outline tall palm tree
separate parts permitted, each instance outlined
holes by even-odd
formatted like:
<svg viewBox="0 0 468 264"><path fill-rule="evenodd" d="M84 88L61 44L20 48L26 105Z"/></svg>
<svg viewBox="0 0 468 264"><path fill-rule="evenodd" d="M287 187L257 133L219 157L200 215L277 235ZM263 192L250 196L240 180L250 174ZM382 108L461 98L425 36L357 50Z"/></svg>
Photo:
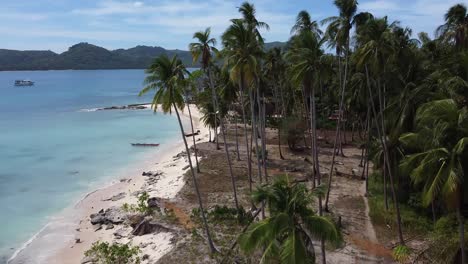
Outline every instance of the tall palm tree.
<svg viewBox="0 0 468 264"><path fill-rule="evenodd" d="M273 184L261 187L253 193L253 199L258 203L262 202L266 203L269 211L269 217L252 225L248 229L239 239L241 248L248 253L250 253L260 248L263 252L259 263L289 263L293 264L304 263L315 263L315 254L313 246L313 238L323 238L328 242L336 244L340 242L341 236L339 232L331 221L324 217L318 216L310 206L313 202L313 198L322 194L322 189L316 189L310 192L304 184L291 183L286 175L278 178Z"/></svg>
<svg viewBox="0 0 468 264"><path fill-rule="evenodd" d="M468 49L468 13L466 5L462 4L456 4L449 9L445 15L445 21L446 23L438 27L436 31L436 35L445 41L449 42L453 42L457 49Z"/></svg>
<svg viewBox="0 0 468 264"><path fill-rule="evenodd" d="M269 84L272 88L273 95L275 104L275 111L277 115L279 114L282 116L277 120L278 128L278 146L280 158L284 159L282 152L281 145L281 125L282 121L286 114L285 107L284 97L283 92L283 83L285 78L284 74L286 69L285 61L283 59L283 55L281 49L276 47L267 52L264 63L265 75L269 80Z"/></svg>
<svg viewBox="0 0 468 264"><path fill-rule="evenodd" d="M186 103L189 115L191 127L192 136L194 149L195 158L196 162L197 172L200 173L200 168L198 160L198 152L196 144L194 127L193 125L193 121L191 113L190 104L189 100L193 99L193 97L197 90L197 82L201 77L203 73L201 71L197 70L188 75L188 76L184 81L184 88L183 90Z"/></svg>
<svg viewBox="0 0 468 264"><path fill-rule="evenodd" d="M323 33L318 24L316 21L312 21L310 14L307 11L303 10L299 12L297 16L295 25L292 27L291 32L292 35L299 35L304 32L312 32L319 40Z"/></svg>
<svg viewBox="0 0 468 264"><path fill-rule="evenodd" d="M291 40L292 44L290 50L286 53L286 57L290 60L290 73L293 82L300 86L308 93L306 97L309 98L310 105L309 108L311 118L311 122L310 126L312 131L312 155L315 168L314 175L316 175L318 185L321 184L320 166L318 156L319 151L317 141L316 120L315 97L315 90L319 77L320 59L324 52L320 49L321 44L317 39L313 32L308 31L301 34L302 35L294 36ZM322 259L323 263L326 263L325 256L325 248L322 240ZM319 197L319 215L322 215L322 197Z"/></svg>
<svg viewBox="0 0 468 264"><path fill-rule="evenodd" d="M180 108L182 111L185 105L184 102L183 93L181 90L181 81L184 77L184 74L188 73L181 61L176 55L171 59L164 55L162 55L154 60L150 66L146 71L145 86L139 93L140 96L153 90L157 90L152 101L152 107L156 112L159 105L160 105L164 113L171 113L173 109L177 116L181 133L186 150L193 182L197 196L200 210L209 246L212 253L217 252L212 240L206 217L195 171L192 164L190 152L185 135L179 111Z"/></svg>
<svg viewBox="0 0 468 264"><path fill-rule="evenodd" d="M448 202L448 207L455 207L457 214L459 225L459 238L462 263L466 263L464 228L464 219L462 211L464 200L463 196L464 192L464 178L468 173L467 167L464 164L468 158L468 108L459 108L454 100L450 99L443 99L424 104L418 108L415 119L416 123L416 132L404 134L400 139L407 149L416 150L416 153L407 155L401 164L401 168L409 172L414 183L423 185L423 202L425 206L431 205L435 199L442 199Z"/></svg>
<svg viewBox="0 0 468 264"><path fill-rule="evenodd" d="M244 126L245 143L246 147L249 179L249 188L252 192L252 176L251 155L248 140L246 123L246 118L244 101L244 96L246 92L247 85L251 85L254 80L257 68L259 54L261 54L261 49L259 46L255 35L242 20L237 19L232 21L232 23L223 34L222 39L223 45L224 47L223 52L225 67L229 69L231 80L239 85L240 93L240 100L242 107L242 114Z"/></svg>
<svg viewBox="0 0 468 264"><path fill-rule="evenodd" d="M216 39L210 37L211 32L211 28L206 28L205 31L201 31L194 33L193 38L199 42L189 43L189 49L192 55L194 63L197 63L200 58L203 71L204 69L209 79L209 85L211 89L212 93L212 102L214 107L215 123L215 131L217 130L217 117L216 119L217 112L216 97L216 93L214 85L214 81L210 67L212 62L212 53L219 51L214 47L216 44ZM220 149L219 145L219 141L216 133L215 133L216 141L216 145L218 150Z"/></svg>
<svg viewBox="0 0 468 264"><path fill-rule="evenodd" d="M332 16L322 21L322 24L329 23L324 37L328 42L331 47L335 47L338 58L339 66L339 81L341 89L338 112L338 117L336 127L334 144L331 164L329 176L329 184L325 204L325 210L328 210L329 195L331 188L331 179L334 169L336 153L338 145L340 146L340 150L342 155L344 154L341 145L341 133L340 133L342 117L344 110L344 102L348 76L348 68L350 53L350 32L353 26L358 26L364 23L368 19L373 16L369 13L362 13L356 14L358 4L357 0L335 0L334 3L339 11L339 16ZM344 76L342 76L342 69L341 56L344 52L345 59Z"/></svg>

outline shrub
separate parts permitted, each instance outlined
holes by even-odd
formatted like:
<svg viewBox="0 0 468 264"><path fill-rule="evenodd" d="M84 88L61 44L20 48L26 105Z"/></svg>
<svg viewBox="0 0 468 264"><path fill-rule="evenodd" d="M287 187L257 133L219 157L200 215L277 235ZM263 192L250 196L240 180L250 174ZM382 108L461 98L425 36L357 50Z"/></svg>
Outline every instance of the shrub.
<svg viewBox="0 0 468 264"><path fill-rule="evenodd" d="M399 245L393 250L392 255L395 260L401 263L403 263L408 259L411 252L410 248L406 247L408 246L401 245Z"/></svg>
<svg viewBox="0 0 468 264"><path fill-rule="evenodd" d="M93 244L91 248L85 252L85 256L94 258L97 263L104 264L139 264L140 262L138 255L141 251L138 247L132 247L127 244L121 244L115 243L111 245L107 242L98 241Z"/></svg>
<svg viewBox="0 0 468 264"><path fill-rule="evenodd" d="M122 209L127 212L137 212L142 213L148 215L154 214L154 210L148 206L148 202L147 202L150 197L148 193L146 192L142 192L138 197L138 201L136 205L130 205L127 203L122 204Z"/></svg>

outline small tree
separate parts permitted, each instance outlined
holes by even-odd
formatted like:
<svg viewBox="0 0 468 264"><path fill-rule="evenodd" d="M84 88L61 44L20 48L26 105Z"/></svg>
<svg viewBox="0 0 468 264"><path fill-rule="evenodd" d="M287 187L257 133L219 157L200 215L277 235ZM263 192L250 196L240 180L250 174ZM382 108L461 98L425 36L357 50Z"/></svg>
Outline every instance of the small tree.
<svg viewBox="0 0 468 264"><path fill-rule="evenodd" d="M85 256L93 258L96 263L103 264L140 264L140 259L138 255L141 251L137 246L133 247L126 244L121 244L115 243L111 245L107 242L98 241L94 243L90 249L85 252Z"/></svg>

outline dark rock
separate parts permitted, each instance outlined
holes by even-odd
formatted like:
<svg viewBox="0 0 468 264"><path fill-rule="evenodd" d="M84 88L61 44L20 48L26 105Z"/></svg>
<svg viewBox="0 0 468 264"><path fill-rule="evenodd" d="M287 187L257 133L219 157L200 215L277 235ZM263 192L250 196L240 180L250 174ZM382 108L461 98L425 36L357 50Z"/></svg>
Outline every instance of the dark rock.
<svg viewBox="0 0 468 264"><path fill-rule="evenodd" d="M95 225L96 224L106 224L110 223L115 224L122 224L125 218L125 213L120 208L116 207L112 207L105 210L98 211L100 212L96 214L91 214L90 217L91 224Z"/></svg>
<svg viewBox="0 0 468 264"><path fill-rule="evenodd" d="M127 216L127 224L133 228L134 228L144 219L144 215L140 214L132 214Z"/></svg>
<svg viewBox="0 0 468 264"><path fill-rule="evenodd" d="M153 209L160 210L161 205L160 207L159 199L155 197L154 197L147 199L147 204L149 208Z"/></svg>
<svg viewBox="0 0 468 264"><path fill-rule="evenodd" d="M94 232L98 231L102 229L102 225L100 224L98 225L96 225L94 229Z"/></svg>
<svg viewBox="0 0 468 264"><path fill-rule="evenodd" d="M76 238L75 241L75 243L81 243L82 242L80 238Z"/></svg>
<svg viewBox="0 0 468 264"><path fill-rule="evenodd" d="M136 226L132 232L132 235L139 236L157 232L168 232L173 231L173 230L158 223L153 221L149 218L145 218Z"/></svg>
<svg viewBox="0 0 468 264"><path fill-rule="evenodd" d="M143 261L149 259L149 255L148 254L144 254L142 257L142 259Z"/></svg>
<svg viewBox="0 0 468 264"><path fill-rule="evenodd" d="M190 166L188 165L182 168L183 171L187 170Z"/></svg>
<svg viewBox="0 0 468 264"><path fill-rule="evenodd" d="M109 230L114 228L114 225L111 223L106 226L105 230Z"/></svg>
<svg viewBox="0 0 468 264"><path fill-rule="evenodd" d="M102 201L117 201L123 199L126 195L126 193L124 192L122 192L109 198Z"/></svg>

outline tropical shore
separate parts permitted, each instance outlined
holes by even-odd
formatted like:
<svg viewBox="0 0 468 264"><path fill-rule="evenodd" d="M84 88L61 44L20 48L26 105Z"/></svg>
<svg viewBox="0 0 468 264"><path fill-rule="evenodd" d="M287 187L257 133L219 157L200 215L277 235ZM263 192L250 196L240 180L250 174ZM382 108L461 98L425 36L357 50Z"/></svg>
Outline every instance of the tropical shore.
<svg viewBox="0 0 468 264"><path fill-rule="evenodd" d="M174 198L185 183L183 176L188 168L188 162L184 155L178 155L185 152L184 144L179 133L175 141L162 145L149 153L143 162L137 166L133 165L118 175L117 179L108 186L90 192L65 213L66 217L58 217L54 220L63 220L61 225L47 225L8 263L49 263L82 263L84 252L90 248L94 242L99 241L127 243L141 248L141 257L154 262L171 250L173 236L172 232L161 232L127 238L125 234L131 231L128 227L105 225L92 225L90 221L90 215L109 208L121 208L125 204L137 204L138 193L147 192L152 197L169 201ZM196 136L197 142L203 142L208 140L208 130L199 120L201 116L196 106L192 105L191 112L195 131L199 130L201 132ZM191 133L190 122L187 109L181 115L185 133ZM156 172L160 174L158 179L150 181L150 177L142 176L142 172ZM191 137L186 137L189 147L193 145Z"/></svg>

